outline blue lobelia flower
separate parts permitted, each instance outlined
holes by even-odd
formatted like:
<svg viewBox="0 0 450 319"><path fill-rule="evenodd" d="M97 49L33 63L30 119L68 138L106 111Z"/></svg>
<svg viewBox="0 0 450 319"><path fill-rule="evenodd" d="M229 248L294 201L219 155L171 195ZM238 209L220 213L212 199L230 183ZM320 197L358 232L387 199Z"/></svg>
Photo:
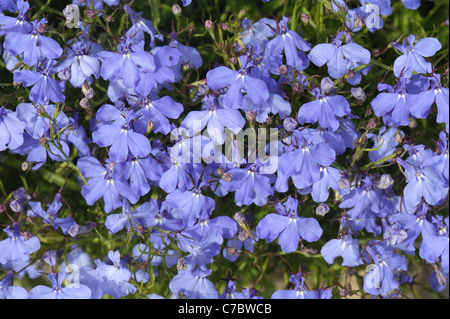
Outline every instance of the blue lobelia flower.
<svg viewBox="0 0 450 319"><path fill-rule="evenodd" d="M3 105L0 108L0 151L3 151L7 149L13 149L17 148L23 144L23 133L26 125L17 118L17 113L7 109Z"/></svg>
<svg viewBox="0 0 450 319"><path fill-rule="evenodd" d="M102 11L103 9L103 2L107 4L109 6L115 6L119 4L119 0L88 0L86 1L72 0L72 3L82 7L83 6L85 6L89 8L94 9L98 11Z"/></svg>
<svg viewBox="0 0 450 319"><path fill-rule="evenodd" d="M320 171L320 175L319 179L312 184L311 196L314 201L319 203L326 202L329 197L329 190L330 188L336 191L342 195L346 194L346 191L341 189L339 186L339 181L342 175L338 169L331 166L320 166L319 171Z"/></svg>
<svg viewBox="0 0 450 319"><path fill-rule="evenodd" d="M237 168L232 168L225 173L230 174L232 177L230 181L222 179L219 181L228 191L235 192L235 202L237 206L248 205L253 203L259 206L262 206L266 204L270 195L273 195L274 192L271 186L273 179L273 175L260 173L260 171L264 165L257 159L255 163L249 163L243 168L235 167Z"/></svg>
<svg viewBox="0 0 450 319"><path fill-rule="evenodd" d="M277 213L272 213L265 216L259 223L256 229L259 238L263 238L269 243L278 237L278 242L283 252L288 253L297 250L300 239L310 242L317 241L321 236L323 231L316 219L310 218L299 217L297 212L298 206L298 201L290 196L283 204L278 202L275 207Z"/></svg>
<svg viewBox="0 0 450 319"><path fill-rule="evenodd" d="M12 285L12 283L14 276L14 271L10 270L3 279L0 280L0 299L28 299L28 293L26 289L20 286L16 286Z"/></svg>
<svg viewBox="0 0 450 319"><path fill-rule="evenodd" d="M339 128L339 118L350 114L351 112L350 106L347 100L341 95L325 95L322 90L318 88L314 88L311 93L315 96L316 100L303 104L300 108L297 119L300 124L309 123L315 124L314 123L318 122L320 127L329 129L334 132Z"/></svg>
<svg viewBox="0 0 450 319"><path fill-rule="evenodd" d="M220 66L211 70L206 74L207 84L211 89L216 90L228 87L225 94L224 101L224 105L229 108L240 108L243 104L243 91L250 97L255 104L261 104L269 98L269 92L266 83L262 80L254 77L250 75L250 69L254 66L251 60L250 60L245 56L241 56L240 59L242 67L237 71L228 68L224 66Z"/></svg>
<svg viewBox="0 0 450 319"><path fill-rule="evenodd" d="M425 202L431 205L436 205L444 199L448 193L448 188L445 187L445 182L442 175L433 166L429 165L426 160L424 163L415 165L399 158L397 158L397 162L404 167L407 180L407 184L404 189L403 193L406 201L409 205L415 206L419 204L424 197Z"/></svg>
<svg viewBox="0 0 450 319"><path fill-rule="evenodd" d="M133 157L129 161L123 162L116 164L118 174L118 178L122 180L129 180L131 189L136 195L141 196L147 194L150 190L150 186L149 181L155 182L159 181L163 172L163 169L159 162L152 157L148 156L143 158L139 158Z"/></svg>
<svg viewBox="0 0 450 319"><path fill-rule="evenodd" d="M373 151L368 152L369 157L372 162L375 162L381 159L394 153L398 144L395 139L396 134L400 134L403 138L404 134L402 131L395 128L388 128L384 126L379 130L378 135L371 133L367 133L367 137L371 139L375 142L372 147Z"/></svg>
<svg viewBox="0 0 450 319"><path fill-rule="evenodd" d="M415 36L411 34L407 39L404 39L402 45L396 42L392 42L392 46L404 54L397 58L394 62L393 70L396 77L400 77L411 78L414 71L418 73L433 73L432 67L431 63L427 62L423 57L431 57L442 48L441 43L435 38L429 37L420 39L414 45Z"/></svg>
<svg viewBox="0 0 450 319"><path fill-rule="evenodd" d="M185 270L179 270L178 274L174 277L172 279L169 284L170 291L177 296L181 291L183 295L190 299L218 299L219 296L217 290L212 282L207 278L212 272L211 270L198 268L194 269L189 268Z"/></svg>
<svg viewBox="0 0 450 319"><path fill-rule="evenodd" d="M364 0L360 0L361 6L357 8L348 10L347 17L347 26L352 29L353 33L359 31L361 28L354 26L356 18L363 18L366 25L370 32L374 32L379 29L383 28L384 23L381 16L387 16L391 14L392 10L390 0L374 0L368 1Z"/></svg>
<svg viewBox="0 0 450 319"><path fill-rule="evenodd" d="M370 53L368 50L353 42L342 45L341 37L345 35L345 32L339 32L335 38L333 38L332 42L319 44L312 48L308 56L313 63L319 67L327 63L328 72L331 77L336 79L341 77L350 70L352 70L357 66L361 64L368 64L370 61Z"/></svg>
<svg viewBox="0 0 450 319"><path fill-rule="evenodd" d="M432 217L432 227L426 227L422 233L423 239L420 248L419 253L420 257L430 263L434 263L440 259L443 270L448 273L449 269L449 219L447 216L445 219L441 216Z"/></svg>
<svg viewBox="0 0 450 319"><path fill-rule="evenodd" d="M118 163L126 161L130 154L136 158L141 157L146 157L151 151L151 145L147 137L140 133L135 132L134 127L134 123L138 116L133 110L129 109L119 110L115 107L109 104L105 104L96 112L96 118L101 122L105 122L107 123L100 126L97 130L92 133L93 142L97 144L101 147L111 146L108 153L110 158L114 163ZM111 121L111 123L106 122L107 121Z"/></svg>
<svg viewBox="0 0 450 319"><path fill-rule="evenodd" d="M395 253L392 247L387 246L387 241L378 242L374 240L368 242L366 247L362 249L362 254L367 263L371 263L367 269L368 271L364 278L364 291L373 295L377 295L387 293L399 287L399 282L396 280L394 272L402 270L407 271L407 263L405 255L401 256Z"/></svg>
<svg viewBox="0 0 450 319"><path fill-rule="evenodd" d="M122 196L128 200L133 204L137 202L139 198L131 189L127 182L115 178L114 163L111 163L105 168L96 158L88 156L89 157L83 157L78 159L77 166L80 170L83 176L88 179L88 185L84 184L81 190L82 195L88 205L92 205L101 198L103 198L105 206L105 212L108 213L118 208L122 205Z"/></svg>
<svg viewBox="0 0 450 319"><path fill-rule="evenodd" d="M32 21L32 30L27 33L11 32L6 35L4 45L4 49L9 51L15 56L23 54L23 62L29 66L34 66L42 57L50 60L57 59L62 55L63 51L58 42L51 38L42 35L40 31L40 26L49 22L44 18L44 19Z"/></svg>
<svg viewBox="0 0 450 319"><path fill-rule="evenodd" d="M19 0L15 2L16 1L2 1L2 10L8 10L14 12L18 12L18 16L14 18L6 15L0 15L0 35L4 35L10 32L15 32L27 34L31 31L33 27L27 20L27 12L29 8L29 4L27 1Z"/></svg>
<svg viewBox="0 0 450 319"><path fill-rule="evenodd" d="M63 288L63 283L67 276L67 275L63 270L62 272L56 273L52 272L48 274L48 278L52 284L51 288L46 286L40 285L34 287L30 290L29 295L30 299L91 299L91 291L89 287L85 285L78 283L73 283Z"/></svg>
<svg viewBox="0 0 450 319"><path fill-rule="evenodd" d="M406 8L411 10L415 10L419 8L420 6L420 0L402 0L402 2L405 7Z"/></svg>
<svg viewBox="0 0 450 319"><path fill-rule="evenodd" d="M76 224L76 223L72 217L61 218L57 217L58 213L62 206L61 199L61 194L57 193L52 203L47 207L47 211L44 211L40 202L28 201L30 208L27 212L27 216L31 218L41 217L45 224L51 225L54 229L61 228L63 234L67 234L70 227Z"/></svg>
<svg viewBox="0 0 450 319"><path fill-rule="evenodd" d="M149 97L139 96L138 104L136 106L140 107L136 112L136 119L134 122L134 127L138 133L145 134L150 124L152 131L156 133L162 133L165 135L171 132L172 128L168 119L177 119L183 111L183 105L175 101L171 97L166 95L160 98L156 97L153 98Z"/></svg>
<svg viewBox="0 0 450 319"><path fill-rule="evenodd" d="M285 152L279 157L278 176L283 175L287 177L291 176L295 186L299 189L302 189L310 186L321 177L320 166L329 167L335 160L335 152L326 142L320 142L316 144L312 144L307 135L303 135L298 129L293 132L291 139L291 144L287 147Z"/></svg>
<svg viewBox="0 0 450 319"><path fill-rule="evenodd" d="M145 40L145 32L150 36L150 47L154 48L155 44L155 39L160 40L158 41L163 41L163 37L161 34L157 34L157 32L152 22L142 17L142 12L137 13L132 9L129 4L125 4L124 7L125 11L129 14L132 24L132 26L128 29L126 34L128 38L132 39L133 42L137 42Z"/></svg>
<svg viewBox="0 0 450 319"><path fill-rule="evenodd" d="M354 267L363 264L360 253L359 248L359 244L358 239L352 237L351 231L349 231L338 239L332 239L323 245L321 249L321 254L327 263L332 264L337 257L342 257L342 266Z"/></svg>
<svg viewBox="0 0 450 319"><path fill-rule="evenodd" d="M237 133L242 129L246 121L238 110L230 108L226 108L221 105L216 97L211 95L206 95L203 99L202 111L190 111L181 123L181 126L186 128L190 133L192 137L197 134L206 127L209 137L217 144L223 144L225 141L225 128Z"/></svg>
<svg viewBox="0 0 450 319"><path fill-rule="evenodd" d="M437 123L449 123L449 89L442 86L440 80L440 74L435 74L429 78L431 82L431 90L426 90L418 94L414 101L415 103L411 109L411 113L414 117L422 119L427 117L431 109L431 106L435 103L438 111L436 119Z"/></svg>
<svg viewBox="0 0 450 319"><path fill-rule="evenodd" d="M183 219L185 226L191 226L196 222L198 218L204 219L209 218L216 205L216 203L213 198L206 196L202 194L202 189L209 186L206 180L200 180L198 174L194 172L193 180L194 184L193 187L187 190L183 191L176 189L166 196L166 202L173 207L181 209L181 215Z"/></svg>
<svg viewBox="0 0 450 319"><path fill-rule="evenodd" d="M286 64L298 70L304 70L309 64L308 56L304 52L311 50L311 45L307 42L299 35L294 31L289 29L287 25L290 19L284 16L277 26L277 36L272 39L267 43L264 54L267 57L282 55L283 50L286 58Z"/></svg>
<svg viewBox="0 0 450 319"><path fill-rule="evenodd" d="M12 227L8 226L2 230L9 236L0 242L0 263L3 264L11 262L27 262L29 259L29 255L35 252L40 249L40 243L39 239L35 235L29 238L25 238L22 232L18 223L14 222L12 225Z"/></svg>
<svg viewBox="0 0 450 319"><path fill-rule="evenodd" d="M25 69L14 73L14 81L21 83L26 87L32 86L29 98L36 104L48 104L50 101L55 102L65 102L65 97L63 93L63 89L58 81L51 77L55 72L54 66L55 62L53 60L41 61L43 63L33 71Z"/></svg>
<svg viewBox="0 0 450 319"><path fill-rule="evenodd" d="M176 79L176 76L174 70L178 64L182 55L181 51L168 45L154 48L151 52L154 58L155 66L155 70L153 71L146 69L140 69L140 76L135 88L136 93L146 96L153 90L157 89L159 85L163 86L165 82L174 83ZM179 80L181 80L181 73L179 76Z"/></svg>
<svg viewBox="0 0 450 319"><path fill-rule="evenodd" d="M374 176L361 176L361 182L347 194L343 196L342 200L339 206L341 208L350 208L347 213L351 220L355 223L352 228L355 233L365 227L369 232L373 232L378 235L381 231L381 227L372 224L377 216L382 214L381 210L383 194L381 194L380 190L374 187Z"/></svg>
<svg viewBox="0 0 450 319"><path fill-rule="evenodd" d="M270 38L276 36L276 21L272 19L266 18L262 18L256 22L253 23L253 21L246 18L245 17L241 23L243 31L240 35L243 43L246 47L250 48L252 45L257 44L261 47L262 51L264 51L267 43L268 43Z"/></svg>
<svg viewBox="0 0 450 319"><path fill-rule="evenodd" d="M181 68L191 68L198 69L202 66L203 62L202 58L200 54L196 48L182 44L178 40L176 32L172 32L171 36L171 40L169 44L171 48L178 50L181 55L178 60L176 64L171 66L174 74L177 81L182 81L182 75Z"/></svg>
<svg viewBox="0 0 450 319"><path fill-rule="evenodd" d="M69 119L69 123L66 128L61 135L62 139L68 143L73 144L77 150L79 156L90 156L90 150L89 145L91 141L87 136L86 132L83 126L78 124L78 118L79 114L75 111Z"/></svg>
<svg viewBox="0 0 450 319"><path fill-rule="evenodd" d="M108 251L108 261L104 263L97 264L96 272L99 277L118 285L121 285L128 282L131 278L132 274L126 266L126 259L122 259L118 250L114 251Z"/></svg>
<svg viewBox="0 0 450 319"><path fill-rule="evenodd" d="M273 293L270 299L319 299L319 291L310 291L306 289L305 284L305 279L300 271L299 273L291 275L289 280L296 286L291 290L279 290Z"/></svg>
<svg viewBox="0 0 450 319"><path fill-rule="evenodd" d="M155 70L155 65L153 55L145 51L143 47L145 41L141 41L135 44L132 43L130 38L124 35L117 47L117 52L102 51L97 53L97 55L102 61L102 65L100 71L101 77L111 82L115 82L121 79L125 87L129 88L133 88L138 81L140 76L140 71L144 70L152 72Z"/></svg>
<svg viewBox="0 0 450 319"><path fill-rule="evenodd" d="M411 84L411 80L407 78L401 77L398 80L395 86L385 85L381 83L377 86L379 91L388 91L380 93L372 100L371 104L375 114L380 117L383 117L383 121L385 125L395 127L408 125L411 113L411 109L418 95L408 92L412 88L407 84Z"/></svg>
<svg viewBox="0 0 450 319"><path fill-rule="evenodd" d="M70 78L69 82L73 85L72 86L77 88L81 87L84 81L92 82L92 76L98 79L100 75L100 61L95 55L90 52L90 46L89 48L85 42L78 41L67 48L65 58L62 63L57 66L56 70L59 71L67 69L70 69Z"/></svg>

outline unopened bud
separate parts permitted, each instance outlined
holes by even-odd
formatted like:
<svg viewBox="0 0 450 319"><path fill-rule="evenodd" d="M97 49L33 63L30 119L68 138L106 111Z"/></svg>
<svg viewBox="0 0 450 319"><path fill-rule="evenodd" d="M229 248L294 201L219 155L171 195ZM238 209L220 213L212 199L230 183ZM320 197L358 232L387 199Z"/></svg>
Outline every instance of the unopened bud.
<svg viewBox="0 0 450 319"><path fill-rule="evenodd" d="M413 129L417 127L417 123L416 119L412 118L409 119L409 125L408 123L409 128Z"/></svg>
<svg viewBox="0 0 450 319"><path fill-rule="evenodd" d="M25 171L29 170L31 166L30 162L26 161L24 161L21 166L21 168L24 172Z"/></svg>
<svg viewBox="0 0 450 319"><path fill-rule="evenodd" d="M366 130L370 130L375 129L377 125L375 120L371 119L367 124L366 128L368 129Z"/></svg>
<svg viewBox="0 0 450 319"><path fill-rule="evenodd" d="M338 184L340 189L346 189L350 187L350 180L348 179L349 178L344 176L339 179Z"/></svg>
<svg viewBox="0 0 450 319"><path fill-rule="evenodd" d="M366 95L363 89L359 87L352 87L351 89L351 93L358 101L362 102L366 99Z"/></svg>
<svg viewBox="0 0 450 319"><path fill-rule="evenodd" d="M237 249L233 247L227 247L227 250L230 255L233 256L237 254Z"/></svg>
<svg viewBox="0 0 450 319"><path fill-rule="evenodd" d="M222 30L228 30L229 28L228 24L225 22L223 24L222 22L220 26Z"/></svg>
<svg viewBox="0 0 450 319"><path fill-rule="evenodd" d="M346 77L348 78L346 79L350 79L353 78L355 74L353 70L349 70L347 73Z"/></svg>
<svg viewBox="0 0 450 319"><path fill-rule="evenodd" d="M399 144L402 143L403 139L403 135L402 131L398 130L395 135L395 142Z"/></svg>
<svg viewBox="0 0 450 319"><path fill-rule="evenodd" d="M230 62L234 64L236 64L238 61L237 57L233 56L232 58L231 56Z"/></svg>
<svg viewBox="0 0 450 319"><path fill-rule="evenodd" d="M238 19L240 19L244 18L245 14L246 16L246 11L247 10L243 9L239 12L238 17Z"/></svg>
<svg viewBox="0 0 450 319"><path fill-rule="evenodd" d="M394 184L394 180L392 178L390 174L383 174L378 182L376 182L376 186L380 189L386 189L390 186Z"/></svg>
<svg viewBox="0 0 450 319"><path fill-rule="evenodd" d="M281 64L278 70L278 73L283 76L287 76L288 72L288 68L287 66L283 64L282 66Z"/></svg>
<svg viewBox="0 0 450 319"><path fill-rule="evenodd" d="M86 112L92 116L93 116L93 113L88 99L86 97L82 99L79 104L80 104L81 107L85 110L86 110Z"/></svg>
<svg viewBox="0 0 450 319"><path fill-rule="evenodd" d="M115 18L111 15L104 15L104 20L108 23L114 22L115 20Z"/></svg>
<svg viewBox="0 0 450 319"><path fill-rule="evenodd" d="M354 22L354 27L357 28L362 28L365 24L365 22L363 18L358 16L357 16Z"/></svg>
<svg viewBox="0 0 450 319"><path fill-rule="evenodd" d="M283 122L283 125L284 129L288 132L293 132L297 126L298 124L298 123L294 118L290 117L286 117Z"/></svg>
<svg viewBox="0 0 450 319"><path fill-rule="evenodd" d="M182 257L178 257L177 262L177 270L186 270L187 266L185 259Z"/></svg>
<svg viewBox="0 0 450 319"><path fill-rule="evenodd" d="M223 176L222 176L225 182L230 182L232 179L232 175L233 177L232 173L224 173Z"/></svg>
<svg viewBox="0 0 450 319"><path fill-rule="evenodd" d="M311 16L307 15L309 14L302 13L301 16L301 21L305 23L309 23L311 19Z"/></svg>
<svg viewBox="0 0 450 319"><path fill-rule="evenodd" d="M249 122L254 122L256 118L256 112L254 110L250 110L245 113L247 120L251 121Z"/></svg>
<svg viewBox="0 0 450 319"><path fill-rule="evenodd" d="M212 21L208 19L209 20L206 20L205 24L205 28L209 31L213 30L214 26L214 22L212 22Z"/></svg>
<svg viewBox="0 0 450 319"><path fill-rule="evenodd" d="M70 80L71 76L71 72L69 68L65 68L67 69L64 69L59 72L58 71L58 76L61 80L65 81Z"/></svg>
<svg viewBox="0 0 450 319"><path fill-rule="evenodd" d="M172 7L172 11L175 16L181 16L182 12L182 9L178 4L174 4Z"/></svg>
<svg viewBox="0 0 450 319"><path fill-rule="evenodd" d="M316 207L315 213L320 216L323 216L327 214L330 210L329 206L328 205L324 203L320 203L319 206Z"/></svg>
<svg viewBox="0 0 450 319"><path fill-rule="evenodd" d="M87 17L91 18L95 17L96 13L94 12L96 11L88 8L86 8L84 12L85 13Z"/></svg>
<svg viewBox="0 0 450 319"><path fill-rule="evenodd" d="M216 171L217 175L221 176L225 173L224 172L223 168L219 167Z"/></svg>
<svg viewBox="0 0 450 319"><path fill-rule="evenodd" d="M94 96L94 92L92 88L86 80L85 80L81 87L82 91L82 92L87 99L92 99Z"/></svg>
<svg viewBox="0 0 450 319"><path fill-rule="evenodd" d="M40 34L41 32L41 34L46 32L47 31L47 27L46 24L39 24L37 30Z"/></svg>
<svg viewBox="0 0 450 319"><path fill-rule="evenodd" d="M49 147L48 140L46 135L42 135L44 136L41 136L39 140L41 145L45 148L48 148Z"/></svg>
<svg viewBox="0 0 450 319"><path fill-rule="evenodd" d="M24 240L28 240L34 236L30 233L31 232L26 231L22 233L22 235L24 238Z"/></svg>
<svg viewBox="0 0 450 319"><path fill-rule="evenodd" d="M154 122L150 120L148 122L147 120L146 130L146 134L148 134L153 131L154 127Z"/></svg>
<svg viewBox="0 0 450 319"><path fill-rule="evenodd" d="M321 81L321 90L326 94L330 93L334 86L334 81L329 77L323 77Z"/></svg>
<svg viewBox="0 0 450 319"><path fill-rule="evenodd" d="M238 234L238 239L243 242L249 237L248 233L242 230L240 230Z"/></svg>

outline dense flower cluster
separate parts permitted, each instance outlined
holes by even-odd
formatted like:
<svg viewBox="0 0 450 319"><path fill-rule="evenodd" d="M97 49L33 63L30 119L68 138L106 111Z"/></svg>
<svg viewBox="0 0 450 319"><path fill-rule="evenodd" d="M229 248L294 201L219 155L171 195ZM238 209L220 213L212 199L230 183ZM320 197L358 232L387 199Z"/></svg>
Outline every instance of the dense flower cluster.
<svg viewBox="0 0 450 319"><path fill-rule="evenodd" d="M216 259L236 264L247 254L260 263L256 247L275 247L277 257L296 252L322 262L322 268L334 264L364 273L361 293L386 298L398 297L402 285L412 283L407 258L417 255L433 271L428 284L439 292L449 284L449 219L442 207L448 207L449 173L449 107L448 72L437 72L434 56L444 48L438 39L411 34L387 47L395 56L390 83L386 75L370 88L359 86L379 63L358 33L367 28L371 35L384 27L383 19L393 13L390 0L330 1L330 14L344 17L344 24L322 44L295 31L288 16L253 21L244 16L237 19L239 32L226 57L201 75L205 57L194 47L181 40L175 28L166 37L132 5L118 0L78 0L64 10L65 22L75 24L73 37L56 33L26 0L0 1L0 44L4 65L11 74L14 87L27 95L0 107L0 152L24 159L23 169L32 173L55 167L69 176L49 202L21 187L5 195L0 207L0 214L7 217L0 239L0 298L92 298L137 296L151 298L262 298L264 286L242 285L236 273L228 276L221 291L214 266ZM307 262L304 258L302 267L288 275L290 284L270 293L271 298L326 299L346 296L352 289L333 289L341 284L328 278L327 286L312 288L308 283ZM120 36L112 37L110 27L103 27L110 39L98 42L91 25L111 19L109 8L122 13ZM434 145L418 143L409 132L415 122L426 119L434 128ZM80 199L63 196L68 182L74 183L86 212L64 210ZM46 276L50 284L22 288L20 279ZM215 23L207 20L204 27L216 43ZM91 243L107 248L105 255L92 255ZM406 9L417 10L421 1L402 1ZM168 282L168 293L158 289L158 277ZM47 234L56 234L54 248ZM178 4L172 9L177 16L182 10ZM200 76L197 81L190 81L187 74ZM182 0L182 8L195 4Z"/></svg>

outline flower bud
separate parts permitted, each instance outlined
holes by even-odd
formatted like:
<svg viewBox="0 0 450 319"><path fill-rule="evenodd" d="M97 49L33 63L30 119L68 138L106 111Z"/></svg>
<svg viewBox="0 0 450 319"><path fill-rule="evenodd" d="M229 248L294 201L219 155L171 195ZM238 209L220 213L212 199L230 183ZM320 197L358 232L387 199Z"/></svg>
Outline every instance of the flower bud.
<svg viewBox="0 0 450 319"><path fill-rule="evenodd" d="M91 18L95 17L96 13L94 12L96 11L88 8L86 8L84 12L85 13L87 17Z"/></svg>
<svg viewBox="0 0 450 319"><path fill-rule="evenodd" d="M205 28L209 31L213 30L214 26L214 22L212 22L212 21L208 19L209 20L206 20L205 24Z"/></svg>
<svg viewBox="0 0 450 319"><path fill-rule="evenodd" d="M329 206L328 205L324 203L320 203L319 206L316 207L315 213L320 216L323 216L327 214L330 210Z"/></svg>
<svg viewBox="0 0 450 319"><path fill-rule="evenodd" d="M180 17L182 13L182 9L178 4L174 4L172 7L172 11L174 15L178 17L179 15Z"/></svg>
<svg viewBox="0 0 450 319"><path fill-rule="evenodd" d="M187 269L187 265L185 259L182 257L178 257L177 262L177 268L178 272L180 270L185 270Z"/></svg>
<svg viewBox="0 0 450 319"><path fill-rule="evenodd" d="M377 125L375 120L371 119L367 124L366 129L369 130L375 129Z"/></svg>
<svg viewBox="0 0 450 319"><path fill-rule="evenodd" d="M70 80L71 76L71 72L69 68L67 68L62 70L57 74L60 79L64 81Z"/></svg>
<svg viewBox="0 0 450 319"><path fill-rule="evenodd" d="M311 19L311 16L307 15L309 14L302 13L301 16L301 21L305 23L309 23Z"/></svg>
<svg viewBox="0 0 450 319"><path fill-rule="evenodd" d="M288 67L285 65L280 65L279 70L278 68L278 73L283 76L287 76L288 72Z"/></svg>
<svg viewBox="0 0 450 319"><path fill-rule="evenodd" d="M358 16L357 16L354 22L354 27L357 28L362 28L365 24L365 22L363 18Z"/></svg>
<svg viewBox="0 0 450 319"><path fill-rule="evenodd" d="M224 173L223 176L222 176L225 182L230 182L232 179L232 175L233 177L232 173Z"/></svg>
<svg viewBox="0 0 450 319"><path fill-rule="evenodd" d="M228 30L229 28L228 24L225 22L223 23L221 23L220 26L222 30Z"/></svg>
<svg viewBox="0 0 450 319"><path fill-rule="evenodd" d="M390 186L394 184L394 180L392 178L390 174L383 174L378 182L376 182L376 186L380 189L386 190L384 189L386 189Z"/></svg>
<svg viewBox="0 0 450 319"><path fill-rule="evenodd" d="M366 95L362 88L358 87L357 88L353 87L351 89L351 93L358 101L362 102L366 99Z"/></svg>
<svg viewBox="0 0 450 319"><path fill-rule="evenodd" d="M321 81L321 90L326 94L330 93L334 86L334 81L329 77L323 77Z"/></svg>
<svg viewBox="0 0 450 319"><path fill-rule="evenodd" d="M346 75L346 78L349 79L353 78L355 75L354 71L353 70L349 70Z"/></svg>
<svg viewBox="0 0 450 319"><path fill-rule="evenodd" d="M399 144L402 143L403 139L403 132L399 130L396 133L394 138L395 142Z"/></svg>
<svg viewBox="0 0 450 319"><path fill-rule="evenodd" d="M86 80L85 80L81 87L82 91L82 92L87 99L92 99L94 96L94 92L92 88Z"/></svg>
<svg viewBox="0 0 450 319"><path fill-rule="evenodd" d="M246 119L250 121L250 122L254 122L256 118L256 112L254 110L250 110L245 113L246 117Z"/></svg>
<svg viewBox="0 0 450 319"><path fill-rule="evenodd" d="M148 134L153 131L154 126L154 122L150 120L148 122L147 120L146 130L146 134Z"/></svg>
<svg viewBox="0 0 450 319"><path fill-rule="evenodd" d="M416 128L417 127L417 123L416 119L412 118L410 118L409 121L408 127L412 129Z"/></svg>
<svg viewBox="0 0 450 319"><path fill-rule="evenodd" d="M298 124L298 123L294 118L290 117L286 117L283 122L283 125L284 129L288 132L293 132L297 126Z"/></svg>
<svg viewBox="0 0 450 319"><path fill-rule="evenodd" d="M233 247L227 247L227 249L228 253L232 256L236 255L237 251L237 249Z"/></svg>
<svg viewBox="0 0 450 319"><path fill-rule="evenodd" d="M82 99L79 104L80 104L81 107L85 110L86 110L86 112L92 116L93 116L93 113L88 99L86 97Z"/></svg>
<svg viewBox="0 0 450 319"><path fill-rule="evenodd" d="M350 187L350 179L349 181L348 177L344 176L339 179L338 184L340 189L346 189Z"/></svg>

